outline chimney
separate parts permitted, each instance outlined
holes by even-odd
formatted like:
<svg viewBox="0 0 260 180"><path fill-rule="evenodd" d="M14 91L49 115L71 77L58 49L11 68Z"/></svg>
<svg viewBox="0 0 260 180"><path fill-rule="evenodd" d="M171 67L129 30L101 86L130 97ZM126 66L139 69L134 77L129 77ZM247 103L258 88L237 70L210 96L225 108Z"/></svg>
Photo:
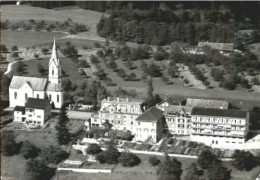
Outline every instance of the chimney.
<svg viewBox="0 0 260 180"><path fill-rule="evenodd" d="M108 101L110 101L110 97L108 95L107 100Z"/></svg>
<svg viewBox="0 0 260 180"><path fill-rule="evenodd" d="M119 97L117 97L117 102L119 102Z"/></svg>
<svg viewBox="0 0 260 180"><path fill-rule="evenodd" d="M127 96L126 101L127 102L129 102L129 98Z"/></svg>

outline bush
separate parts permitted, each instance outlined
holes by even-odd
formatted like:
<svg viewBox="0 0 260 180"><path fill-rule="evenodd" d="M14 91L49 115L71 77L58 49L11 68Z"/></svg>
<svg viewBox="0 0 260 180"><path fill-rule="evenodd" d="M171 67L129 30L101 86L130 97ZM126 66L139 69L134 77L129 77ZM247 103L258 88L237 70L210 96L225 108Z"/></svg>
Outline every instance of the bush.
<svg viewBox="0 0 260 180"><path fill-rule="evenodd" d="M102 152L102 150L99 145L95 144L90 144L86 150L86 153L89 154L94 155Z"/></svg>
<svg viewBox="0 0 260 180"><path fill-rule="evenodd" d="M16 45L15 45L11 47L11 51L17 51L18 49Z"/></svg>
<svg viewBox="0 0 260 180"><path fill-rule="evenodd" d="M15 138L15 136L12 131L4 131L3 134L1 145L1 150L3 150L3 154L6 156L12 156L19 153L21 147L21 143L16 143Z"/></svg>
<svg viewBox="0 0 260 180"><path fill-rule="evenodd" d="M43 161L35 160L29 160L26 164L26 168L27 180L48 180L52 178L52 177L55 173L55 169L53 168L48 167Z"/></svg>
<svg viewBox="0 0 260 180"><path fill-rule="evenodd" d="M160 160L155 156L150 156L149 159L149 163L153 166L155 166L159 164L160 162Z"/></svg>
<svg viewBox="0 0 260 180"><path fill-rule="evenodd" d="M138 165L141 161L139 157L132 153L124 152L120 155L120 156L118 160L122 165L126 167L130 167Z"/></svg>
<svg viewBox="0 0 260 180"><path fill-rule="evenodd" d="M236 150L232 157L233 159L233 163L232 161L233 166L239 170L244 170L244 168L247 172L248 171L255 167L257 164L256 158L251 153L247 151L244 151Z"/></svg>
<svg viewBox="0 0 260 180"><path fill-rule="evenodd" d="M24 141L20 150L20 152L23 156L26 159L33 158L37 157L40 151L40 149L35 146L30 142L28 141Z"/></svg>
<svg viewBox="0 0 260 180"><path fill-rule="evenodd" d="M42 158L48 163L58 164L58 163L67 158L69 154L61 149L62 148L56 147L51 145L50 147L43 150L42 151Z"/></svg>
<svg viewBox="0 0 260 180"><path fill-rule="evenodd" d="M210 164L214 161L217 161L215 162L219 161L217 157L214 154L213 155L211 151L207 150L203 150L199 156L198 159L198 163L201 168L206 169L208 168Z"/></svg>
<svg viewBox="0 0 260 180"><path fill-rule="evenodd" d="M99 42L95 42L94 45L96 48L101 48L102 46Z"/></svg>
<svg viewBox="0 0 260 180"><path fill-rule="evenodd" d="M116 147L109 145L111 146L108 146L107 150L100 153L96 155L96 159L99 163L104 164L102 163L115 164L118 162L119 155L120 157L120 152L118 151Z"/></svg>

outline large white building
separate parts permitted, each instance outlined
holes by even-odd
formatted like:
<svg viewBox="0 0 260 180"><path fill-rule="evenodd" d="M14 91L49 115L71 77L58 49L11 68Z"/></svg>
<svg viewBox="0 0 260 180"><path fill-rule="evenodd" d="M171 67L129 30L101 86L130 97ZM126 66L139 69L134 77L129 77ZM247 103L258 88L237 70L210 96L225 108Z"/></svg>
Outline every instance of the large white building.
<svg viewBox="0 0 260 180"><path fill-rule="evenodd" d="M54 104L55 108L61 108L63 104L63 91L61 85L61 65L57 53L55 40L54 40L51 58L50 57L49 64L49 73L48 78L27 77L23 76L13 76L12 80L9 87L9 95L10 107L21 106L25 106L25 104L28 98L34 98L43 99L48 98L50 102Z"/></svg>
<svg viewBox="0 0 260 180"><path fill-rule="evenodd" d="M136 123L135 119L141 114L142 114L142 109L141 104L142 106L143 101L135 99L123 98L118 98L120 97L114 98L108 97L107 99L103 99L101 102L101 109L100 107L98 118L92 118L91 123L92 126L100 126L107 121L108 121L112 124L114 129L124 130L128 130L133 131L133 127L137 124Z"/></svg>
<svg viewBox="0 0 260 180"><path fill-rule="evenodd" d="M199 108L193 107L191 114L191 140L194 141L203 143L209 146L218 148L237 149L243 149L249 127L249 112L245 111L230 109L217 109Z"/></svg>

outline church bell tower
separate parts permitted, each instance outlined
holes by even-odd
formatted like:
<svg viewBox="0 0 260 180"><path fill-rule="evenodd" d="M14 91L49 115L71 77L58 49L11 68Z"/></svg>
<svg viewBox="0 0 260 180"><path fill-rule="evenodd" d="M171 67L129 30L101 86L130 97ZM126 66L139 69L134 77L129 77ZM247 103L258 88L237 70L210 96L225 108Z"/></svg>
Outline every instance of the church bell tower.
<svg viewBox="0 0 260 180"><path fill-rule="evenodd" d="M52 51L51 57L49 61L49 82L54 84L61 85L61 65L59 60L58 57L56 46L55 37L54 39Z"/></svg>

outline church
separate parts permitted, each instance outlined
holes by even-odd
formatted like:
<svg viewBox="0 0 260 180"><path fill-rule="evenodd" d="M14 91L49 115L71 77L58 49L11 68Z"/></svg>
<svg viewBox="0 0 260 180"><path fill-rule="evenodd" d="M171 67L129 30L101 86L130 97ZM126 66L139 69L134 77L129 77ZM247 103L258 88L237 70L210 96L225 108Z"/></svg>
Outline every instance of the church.
<svg viewBox="0 0 260 180"><path fill-rule="evenodd" d="M21 76L13 76L12 80L9 87L9 97L10 107L23 106L25 106L26 103L28 98L45 99L49 99L50 103L54 105L55 108L61 108L63 104L63 92L61 84L61 64L59 60L57 52L55 39L54 39L51 57L49 61L49 69L48 78L29 77Z"/></svg>

